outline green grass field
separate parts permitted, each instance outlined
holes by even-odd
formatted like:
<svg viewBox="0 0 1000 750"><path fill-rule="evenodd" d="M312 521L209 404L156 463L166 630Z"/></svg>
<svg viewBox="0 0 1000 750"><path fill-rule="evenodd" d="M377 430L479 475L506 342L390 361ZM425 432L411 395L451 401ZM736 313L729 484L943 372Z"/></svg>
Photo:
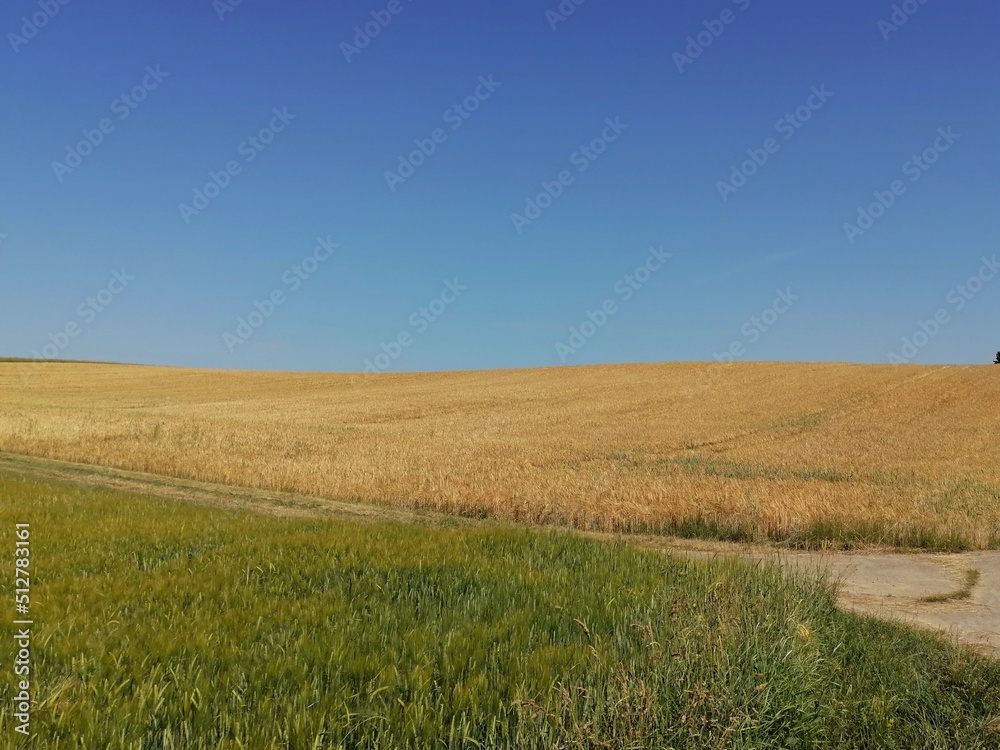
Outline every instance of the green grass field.
<svg viewBox="0 0 1000 750"><path fill-rule="evenodd" d="M450 529L272 518L173 504L158 500L0 476L0 514L10 562L14 557L14 523L31 522L33 581L33 743L18 742L11 715L13 674L0 681L0 736L4 747L85 748L965 748L1000 748L1000 664L950 646L937 637L835 610L831 588L815 579L784 579L777 569L728 561L696 562L560 533L497 529ZM1 588L5 602L13 602L13 562Z"/></svg>

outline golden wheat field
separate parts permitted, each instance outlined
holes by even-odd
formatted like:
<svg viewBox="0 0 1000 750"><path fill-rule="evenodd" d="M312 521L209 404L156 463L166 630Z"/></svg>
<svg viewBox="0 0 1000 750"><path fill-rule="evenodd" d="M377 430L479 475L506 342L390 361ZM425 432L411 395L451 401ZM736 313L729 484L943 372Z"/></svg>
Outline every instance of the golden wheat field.
<svg viewBox="0 0 1000 750"><path fill-rule="evenodd" d="M589 529L719 534L731 538L931 545L950 538L952 546L996 546L1000 541L1000 368L776 363L626 365L508 371L362 375L212 371L117 365L0 362L0 451L88 463L257 488Z"/></svg>

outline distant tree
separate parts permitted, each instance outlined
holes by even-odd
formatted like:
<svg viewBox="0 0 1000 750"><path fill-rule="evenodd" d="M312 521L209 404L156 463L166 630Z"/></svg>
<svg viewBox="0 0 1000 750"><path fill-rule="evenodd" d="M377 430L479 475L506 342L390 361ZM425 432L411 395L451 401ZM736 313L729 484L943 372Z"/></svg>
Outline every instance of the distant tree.
<svg viewBox="0 0 1000 750"><path fill-rule="evenodd" d="M997 352L996 360L995 360L994 364L1000 364L1000 352Z"/></svg>

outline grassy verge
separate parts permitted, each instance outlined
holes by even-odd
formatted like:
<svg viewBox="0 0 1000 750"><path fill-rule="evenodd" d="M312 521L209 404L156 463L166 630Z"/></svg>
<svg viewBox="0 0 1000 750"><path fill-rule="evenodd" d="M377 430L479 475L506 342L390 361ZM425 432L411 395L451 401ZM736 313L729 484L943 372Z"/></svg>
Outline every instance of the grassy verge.
<svg viewBox="0 0 1000 750"><path fill-rule="evenodd" d="M613 526L614 531L627 534L647 534L695 539L707 539L730 542L764 544L772 543L784 547L801 550L846 550L876 547L904 550L911 549L937 552L961 552L978 548L976 543L960 531L944 531L935 526L897 523L827 520L817 520L791 531L780 531L764 528L758 522L746 522L739 519L723 519L697 514L674 522L653 524L628 522ZM990 549L1000 548L1000 537L993 535L985 548ZM590 529L587 525L563 522L570 527Z"/></svg>
<svg viewBox="0 0 1000 750"><path fill-rule="evenodd" d="M13 558L13 524L32 524L34 746L124 748L843 748L997 748L1000 665L902 627L838 612L829 586L809 578L784 579L776 569L727 561L695 562L557 533L454 529L269 518L173 504L153 499L0 476L0 520ZM0 745L15 747L9 678L0 684ZM10 601L12 576L4 576L0 594Z"/></svg>

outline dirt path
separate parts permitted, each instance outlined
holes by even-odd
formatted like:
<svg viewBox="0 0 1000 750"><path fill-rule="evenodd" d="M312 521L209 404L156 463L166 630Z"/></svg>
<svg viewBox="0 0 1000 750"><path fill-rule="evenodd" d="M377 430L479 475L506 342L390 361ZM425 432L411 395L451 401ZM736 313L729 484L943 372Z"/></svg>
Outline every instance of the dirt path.
<svg viewBox="0 0 1000 750"><path fill-rule="evenodd" d="M762 561L777 561L783 566L819 570L840 581L840 603L843 608L949 632L956 640L986 654L1000 657L1000 551L981 551L957 554L908 553L876 550L853 553L790 552L767 546L754 546L647 536L622 537L594 534L603 538L623 538L642 546L700 558L727 554ZM340 518L375 521L392 521L446 527L494 524L501 527L509 524L460 518L437 513L376 506L284 493L235 487L108 468L0 453L0 472L32 478L144 494L184 503L271 515Z"/></svg>
<svg viewBox="0 0 1000 750"><path fill-rule="evenodd" d="M744 545L712 545L712 549L699 549L701 545L668 540L659 547L697 557L732 555L759 560L777 560L781 565L820 571L840 582L839 603L842 608L946 632L959 642L985 654L1000 658L1000 551L985 551L953 554L919 553L874 550L854 553L830 552L792 552L769 549L749 549Z"/></svg>
<svg viewBox="0 0 1000 750"><path fill-rule="evenodd" d="M833 559L833 568L841 570L844 582L840 601L845 607L885 616L894 616L904 621L950 632L956 639L983 652L1000 656L1000 553L993 550L949 555L844 555ZM968 576L971 571L979 577L973 585L969 585Z"/></svg>

